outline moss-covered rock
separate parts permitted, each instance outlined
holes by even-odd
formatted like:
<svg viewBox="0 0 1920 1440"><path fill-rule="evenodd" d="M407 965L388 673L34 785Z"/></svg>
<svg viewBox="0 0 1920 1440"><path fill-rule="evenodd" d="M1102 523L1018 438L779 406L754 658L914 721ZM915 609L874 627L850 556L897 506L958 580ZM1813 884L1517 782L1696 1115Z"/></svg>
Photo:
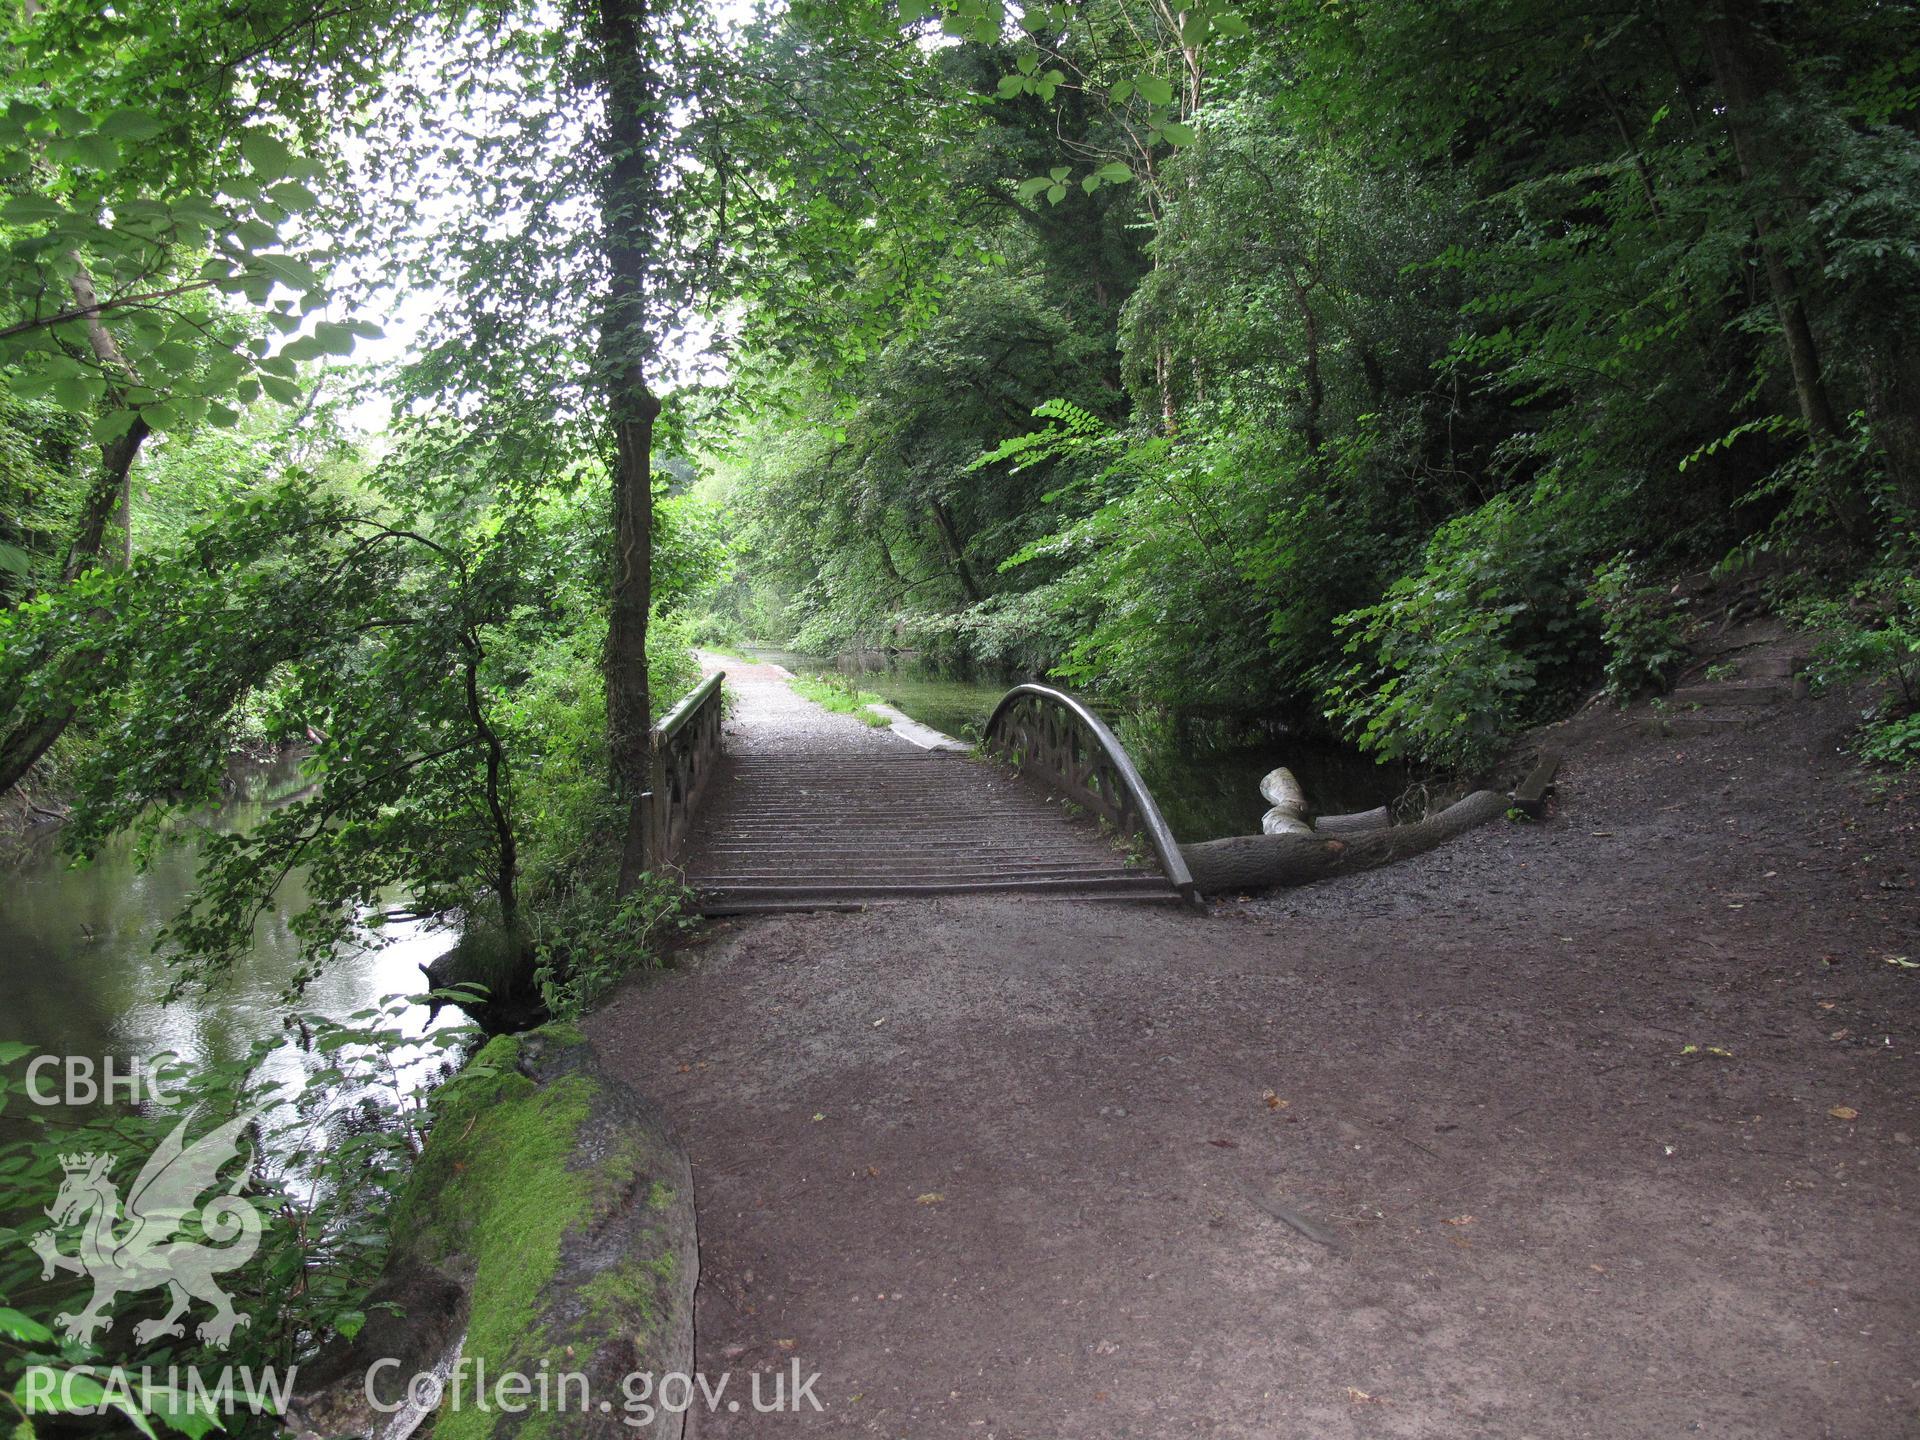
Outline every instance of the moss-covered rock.
<svg viewBox="0 0 1920 1440"><path fill-rule="evenodd" d="M680 1416L660 1413L648 1427L629 1424L627 1377L691 1371L692 1290L698 1269L687 1159L639 1097L601 1069L577 1029L555 1025L525 1035L496 1037L437 1098L432 1138L394 1215L394 1244L384 1280L367 1307L370 1319L352 1346L307 1370L290 1422L298 1434L399 1440L428 1418L407 1396L416 1375L439 1375L445 1390L431 1421L434 1440L680 1434ZM501 1382L524 1376L532 1393L502 1395Z"/></svg>

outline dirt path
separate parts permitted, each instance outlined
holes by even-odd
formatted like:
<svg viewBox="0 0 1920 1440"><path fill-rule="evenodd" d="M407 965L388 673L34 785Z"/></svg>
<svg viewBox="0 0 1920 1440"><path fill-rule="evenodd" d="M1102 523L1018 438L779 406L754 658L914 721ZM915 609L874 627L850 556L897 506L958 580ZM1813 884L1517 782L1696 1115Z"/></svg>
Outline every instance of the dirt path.
<svg viewBox="0 0 1920 1440"><path fill-rule="evenodd" d="M704 1415L706 1438L791 1432L1051 1440L1181 1434L1227 1437L1888 1437L1920 1433L1920 1235L1913 1049L1920 974L1888 958L1920 959L1912 789L1876 798L1844 777L1844 703L1792 704L1753 732L1662 742L1609 723L1563 769L1561 804L1545 826L1496 825L1400 866L1199 916L1148 908L993 899L748 921L715 930L678 971L630 987L589 1029L628 1077L667 1106L694 1158L702 1243L697 1360L707 1373L789 1367L819 1372L820 1416Z"/></svg>

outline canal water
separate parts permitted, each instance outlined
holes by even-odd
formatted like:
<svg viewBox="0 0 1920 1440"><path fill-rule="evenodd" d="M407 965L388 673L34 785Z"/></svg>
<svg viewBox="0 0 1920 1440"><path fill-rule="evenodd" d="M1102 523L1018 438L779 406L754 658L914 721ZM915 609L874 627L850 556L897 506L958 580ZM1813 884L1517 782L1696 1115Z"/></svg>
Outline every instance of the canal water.
<svg viewBox="0 0 1920 1440"><path fill-rule="evenodd" d="M1316 814L1342 813L1411 800L1412 775L1405 767L1378 764L1348 747L1288 733L1284 728L1169 715L1146 710L1104 705L1096 707L1127 749L1178 839L1186 843L1258 831L1267 804L1258 792L1259 780L1276 766L1288 766L1299 779ZM1000 697L1022 676L944 671L913 655L865 652L829 657L764 647L735 647L749 659L780 664L797 674L844 673L914 718L963 740L977 740Z"/></svg>
<svg viewBox="0 0 1920 1440"><path fill-rule="evenodd" d="M180 843L161 847L143 870L128 839L117 839L89 864L78 865L58 847L56 832L25 842L0 870L0 1039L28 1043L35 1053L125 1061L171 1052L188 1068L244 1057L256 1039L281 1033L287 989L299 969L299 946L288 922L307 902L299 875L291 878L256 927L252 955L187 1000L161 1003L174 972L153 947L161 929L191 891L197 854L194 831L245 828L308 784L293 759L240 769L232 797L218 810L186 829ZM391 995L416 995L429 988L420 968L454 943L452 932L394 924L384 945L347 952L323 970L299 1001L299 1009L341 1021ZM459 1011L412 1005L394 1022L410 1036L464 1021ZM291 1042L271 1055L262 1070L269 1081L296 1081L310 1061Z"/></svg>

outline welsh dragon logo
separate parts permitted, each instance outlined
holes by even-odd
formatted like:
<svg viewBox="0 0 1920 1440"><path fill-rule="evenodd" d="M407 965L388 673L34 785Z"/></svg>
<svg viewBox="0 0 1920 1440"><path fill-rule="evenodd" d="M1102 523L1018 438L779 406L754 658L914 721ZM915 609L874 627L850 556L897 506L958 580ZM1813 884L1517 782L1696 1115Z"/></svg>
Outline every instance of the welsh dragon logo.
<svg viewBox="0 0 1920 1440"><path fill-rule="evenodd" d="M218 1183L217 1175L240 1151L240 1138L259 1112L247 1112L187 1146L184 1118L141 1168L123 1205L118 1188L109 1177L115 1157L92 1153L60 1156L65 1178L48 1214L56 1229L82 1225L78 1254L61 1253L51 1229L38 1235L31 1244L43 1263L43 1280L63 1271L88 1276L95 1286L91 1300L78 1315L62 1313L54 1321L71 1339L90 1344L95 1331L111 1329L110 1307L120 1295L166 1286L170 1303L166 1315L137 1325L134 1338L144 1344L162 1336L185 1337L181 1318L194 1298L213 1306L214 1314L197 1327L196 1337L224 1350L235 1328L250 1324L248 1315L236 1313L215 1277L243 1266L257 1251L262 1224L255 1207L240 1194L252 1172L252 1158L227 1190L199 1206L200 1195ZM177 1238L197 1209L199 1239Z"/></svg>

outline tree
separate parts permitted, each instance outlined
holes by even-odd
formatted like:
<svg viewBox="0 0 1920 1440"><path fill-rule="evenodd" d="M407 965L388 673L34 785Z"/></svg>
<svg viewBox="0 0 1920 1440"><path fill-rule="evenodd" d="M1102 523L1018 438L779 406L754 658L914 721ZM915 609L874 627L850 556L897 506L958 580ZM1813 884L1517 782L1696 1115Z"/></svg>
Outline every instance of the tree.
<svg viewBox="0 0 1920 1440"><path fill-rule="evenodd" d="M451 94L465 138L452 143L462 169L487 181L432 218L409 206L366 205L358 216L357 249L403 257L387 283L430 285L451 297L422 357L401 380L412 401L446 410L435 444L513 454L519 483L533 489L586 467L603 471L612 492L610 630L607 658L610 766L633 816L620 872L629 886L652 858L640 796L652 781L646 655L653 450L661 387L684 374L693 358L677 340L699 313L749 329L806 313L842 351L859 346L879 306L910 301L925 285L922 256L941 253L942 236L900 225L896 242L869 224L885 208L904 213L914 198L912 152L890 153L874 133L902 134L928 105L912 89L929 62L894 34L881 6L796 7L733 45L699 5L604 0L577 24L536 8L448 14L420 57L423 79L402 79L375 124L385 159L372 184L381 197L447 187L447 132L419 130L415 119ZM876 87L910 107L904 116L867 106ZM583 247L575 224L592 203L594 244ZM804 78L789 63L801 44L817 46ZM856 236L865 262L847 271Z"/></svg>
<svg viewBox="0 0 1920 1440"><path fill-rule="evenodd" d="M314 205L320 161L288 146L288 129L318 139L325 98L314 69L357 74L376 31L374 6L344 12L311 5L189 5L164 13L126 14L59 0L30 0L7 16L10 63L0 79L0 190L0 368L17 398L44 397L89 420L101 457L79 500L58 581L70 585L100 560L116 509L130 534L131 471L149 433L238 421L233 399L296 399L295 366L315 354L347 351L366 326L321 321L302 334L303 319L326 302L317 257L285 244L289 221ZM72 712L22 710L19 692L0 691L0 791L16 784L65 729ZM221 296L261 306L259 328ZM86 668L86 657L49 655L46 663ZM158 106L127 103L142 96L164 97Z"/></svg>

